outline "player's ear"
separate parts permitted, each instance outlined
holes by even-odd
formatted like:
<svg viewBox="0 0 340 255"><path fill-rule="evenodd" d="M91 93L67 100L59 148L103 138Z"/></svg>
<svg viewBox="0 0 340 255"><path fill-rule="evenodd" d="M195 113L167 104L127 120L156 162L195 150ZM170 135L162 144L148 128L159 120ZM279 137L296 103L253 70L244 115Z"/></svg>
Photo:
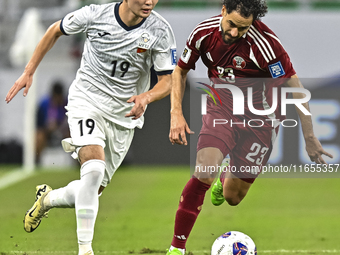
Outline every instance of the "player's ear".
<svg viewBox="0 0 340 255"><path fill-rule="evenodd" d="M224 16L228 13L227 12L225 5L222 5L221 15Z"/></svg>

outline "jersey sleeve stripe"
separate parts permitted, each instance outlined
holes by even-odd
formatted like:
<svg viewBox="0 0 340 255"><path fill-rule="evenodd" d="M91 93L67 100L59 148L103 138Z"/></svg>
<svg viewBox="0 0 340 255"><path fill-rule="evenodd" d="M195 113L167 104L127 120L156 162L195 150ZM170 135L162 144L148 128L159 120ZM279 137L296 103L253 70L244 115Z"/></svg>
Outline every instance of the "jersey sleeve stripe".
<svg viewBox="0 0 340 255"><path fill-rule="evenodd" d="M267 46L269 50L272 55L273 59L277 58L276 57L276 56L271 46L266 38L254 27L252 28L260 38L261 39L262 39Z"/></svg>
<svg viewBox="0 0 340 255"><path fill-rule="evenodd" d="M258 63L251 47L250 48L250 55L249 56L250 58L255 64L259 69L263 70Z"/></svg>
<svg viewBox="0 0 340 255"><path fill-rule="evenodd" d="M199 28L200 29L195 29L190 36L188 40L188 41L190 45L194 37L199 31L212 28L217 27L219 27L220 24L219 23L217 24L205 27Z"/></svg>
<svg viewBox="0 0 340 255"><path fill-rule="evenodd" d="M264 58L267 63L269 62L269 60L263 51L257 40L255 38L250 32L250 29L248 33L248 34L254 41L256 45L260 51Z"/></svg>
<svg viewBox="0 0 340 255"><path fill-rule="evenodd" d="M283 46L279 38L272 34L268 33L269 32L264 31L264 33L271 37L280 43L281 46L283 47Z"/></svg>
<svg viewBox="0 0 340 255"><path fill-rule="evenodd" d="M68 35L65 31L63 27L63 23L64 19L62 19L60 25L60 29L61 31L64 35Z"/></svg>
<svg viewBox="0 0 340 255"><path fill-rule="evenodd" d="M218 18L212 18L207 20L203 22L202 22L195 27L195 30L202 27L211 25L212 24L220 23L221 19L221 17L216 17Z"/></svg>
<svg viewBox="0 0 340 255"><path fill-rule="evenodd" d="M214 17L216 18L211 18L204 21L198 24L189 36L188 42L189 41L191 42L194 36L197 32L196 32L198 29L203 30L200 28L208 27L208 29L210 25L215 25L220 24L221 17Z"/></svg>
<svg viewBox="0 0 340 255"><path fill-rule="evenodd" d="M158 72L156 71L157 76L168 75L168 74L172 74L173 70L165 70L167 71L162 71Z"/></svg>
<svg viewBox="0 0 340 255"><path fill-rule="evenodd" d="M198 24L200 25L208 22L215 21L219 21L223 18L220 16L214 16L216 17L212 17L203 21L200 23Z"/></svg>
<svg viewBox="0 0 340 255"><path fill-rule="evenodd" d="M274 59L269 52L268 49L264 43L253 30L249 29L251 30L249 30L252 35L254 36L254 40L258 42L262 47L264 51L265 52L267 57L269 60L270 61Z"/></svg>
<svg viewBox="0 0 340 255"><path fill-rule="evenodd" d="M196 41L196 45L195 46L197 50L199 50L202 42L205 38L211 34L213 32L209 32L211 33L205 35L198 40Z"/></svg>

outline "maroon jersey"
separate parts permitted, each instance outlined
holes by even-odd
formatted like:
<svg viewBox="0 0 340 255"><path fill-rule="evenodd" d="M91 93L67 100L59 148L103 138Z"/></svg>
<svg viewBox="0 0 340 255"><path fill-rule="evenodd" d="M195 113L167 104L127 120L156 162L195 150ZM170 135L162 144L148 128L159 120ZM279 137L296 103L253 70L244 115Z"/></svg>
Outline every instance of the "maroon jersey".
<svg viewBox="0 0 340 255"><path fill-rule="evenodd" d="M230 118L235 120L246 119L285 119L280 114L280 93L278 93L278 106L275 112L269 116L258 116L254 114L248 109L247 98L247 88L252 86L253 92L252 96L254 108L258 110L268 109L272 104L272 86L280 87L285 80L275 78L290 78L295 73L289 57L278 38L265 24L260 21L254 21L249 30L246 34L231 45L227 45L223 40L221 34L221 26L220 24L223 16L219 15L206 20L197 25L190 35L187 41L186 46L177 65L183 69L195 69L195 63L200 57L205 65L208 69L208 76L213 84L226 83L234 85L240 88L244 94L245 102L245 113L241 116L232 116L233 106L232 93L227 89L216 89L222 100L222 105L215 105L211 99L208 99L208 108L225 112L226 119ZM266 122L265 127L270 127L271 122Z"/></svg>

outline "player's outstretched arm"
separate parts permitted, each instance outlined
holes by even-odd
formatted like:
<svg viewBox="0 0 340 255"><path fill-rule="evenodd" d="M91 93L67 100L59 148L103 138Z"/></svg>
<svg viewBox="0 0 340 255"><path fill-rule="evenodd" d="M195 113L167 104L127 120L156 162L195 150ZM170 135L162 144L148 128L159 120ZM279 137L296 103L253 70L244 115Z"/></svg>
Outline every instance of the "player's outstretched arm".
<svg viewBox="0 0 340 255"><path fill-rule="evenodd" d="M30 60L26 66L24 72L14 84L9 91L5 99L8 104L22 88L25 88L23 95L26 96L31 85L33 80L33 76L38 66L45 55L53 46L59 37L63 34L60 29L60 20L51 25L46 32L43 37L38 44Z"/></svg>
<svg viewBox="0 0 340 255"><path fill-rule="evenodd" d="M321 144L314 134L311 116L309 115L305 115L300 109L296 107L301 123L304 137L306 145L306 150L312 162L319 164L326 164L325 160L322 157L323 154L333 159L333 156L324 150ZM286 84L290 87L299 88L304 88L300 81L297 75L293 75ZM293 98L296 99L304 98L306 96L301 93L293 93ZM301 104L310 112L308 103Z"/></svg>
<svg viewBox="0 0 340 255"><path fill-rule="evenodd" d="M190 134L194 133L190 129L183 115L182 106L182 102L185 90L187 74L190 70L183 69L178 66L176 66L174 71L172 75L173 76L171 94L171 123L169 137L170 142L173 144L187 145L186 133Z"/></svg>
<svg viewBox="0 0 340 255"><path fill-rule="evenodd" d="M171 89L171 85L172 77L169 73L168 75L162 75L158 76L158 81L156 85L150 90L139 95L133 96L126 102L130 103L134 103L135 105L134 106L129 113L124 116L126 117L134 117L131 119L137 119L141 117L145 111L147 105L155 101L157 101L169 95Z"/></svg>

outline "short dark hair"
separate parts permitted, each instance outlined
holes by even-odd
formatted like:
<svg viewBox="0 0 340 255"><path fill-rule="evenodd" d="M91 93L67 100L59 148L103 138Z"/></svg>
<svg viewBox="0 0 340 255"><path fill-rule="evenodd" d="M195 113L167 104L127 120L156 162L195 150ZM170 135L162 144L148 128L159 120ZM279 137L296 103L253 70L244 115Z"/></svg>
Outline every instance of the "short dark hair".
<svg viewBox="0 0 340 255"><path fill-rule="evenodd" d="M247 18L253 15L253 20L257 20L265 16L266 13L268 8L265 0L223 0L223 4L226 8L228 14L229 14L234 11L236 11L240 13L243 17Z"/></svg>

